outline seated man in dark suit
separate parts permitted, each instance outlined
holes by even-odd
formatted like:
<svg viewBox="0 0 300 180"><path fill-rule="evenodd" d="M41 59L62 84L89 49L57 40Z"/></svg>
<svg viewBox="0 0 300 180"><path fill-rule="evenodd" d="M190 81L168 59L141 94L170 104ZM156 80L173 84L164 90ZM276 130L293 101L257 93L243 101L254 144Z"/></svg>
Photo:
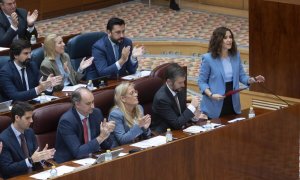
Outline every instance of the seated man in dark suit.
<svg viewBox="0 0 300 180"><path fill-rule="evenodd" d="M0 46L9 47L14 39L23 39L30 40L31 36L34 34L37 39L37 31L34 26L34 24L37 19L38 15L38 11L34 10L32 14L31 14L24 9L18 8L16 8L16 0L0 0L1 11L0 12Z"/></svg>
<svg viewBox="0 0 300 180"><path fill-rule="evenodd" d="M14 104L11 111L13 123L6 129L1 133L0 138L3 144L3 149L0 155L0 166L1 172L4 178L8 178L27 173L36 168L42 168L40 161L47 160L53 158L55 150L53 149L47 149L48 145L41 151L39 151L35 135L33 131L30 127L30 125L33 121L32 119L33 107L27 103L23 102L18 102Z"/></svg>
<svg viewBox="0 0 300 180"><path fill-rule="evenodd" d="M152 114L153 120L151 124L151 129L159 133L164 132L169 128L174 129L180 129L185 126L187 122L193 118L196 114L198 118L199 111L197 110L199 103L199 97L193 97L191 103L187 108L186 103L186 92L184 89L185 85L186 73L182 67L175 63L171 63L168 67L165 74L166 80L166 84L161 87L155 94L152 106Z"/></svg>
<svg viewBox="0 0 300 180"><path fill-rule="evenodd" d="M30 61L31 46L29 42L25 40L19 39L13 42L10 49L10 56L11 60L1 68L0 73L1 94L2 94L4 100L14 100L25 101L30 100L36 97L44 91L46 90L51 91L51 88L61 83L62 77L59 76L53 77L53 75L49 76L46 81L40 81L40 72L35 62Z"/></svg>
<svg viewBox="0 0 300 180"><path fill-rule="evenodd" d="M98 77L105 76L110 76L115 77L122 76L135 73L138 65L137 57L143 55L144 51L144 47L142 46L138 48L132 46L132 41L125 37L125 21L121 19L117 18L111 18L107 24L107 31L108 35L104 36L93 45L92 50L92 56L95 58L91 66L87 68L87 79L94 79Z"/></svg>
<svg viewBox="0 0 300 180"><path fill-rule="evenodd" d="M84 88L79 88L72 93L71 100L73 104L73 107L65 113L64 113L60 119L57 130L56 143L55 147L56 151L54 158L57 163L62 163L70 160L82 158L89 156L89 154L97 152L102 149L109 149L112 145L112 141L110 137L110 133L114 131L115 125L114 121L107 122L103 117L102 113L99 108L94 108L94 96L88 89Z"/></svg>

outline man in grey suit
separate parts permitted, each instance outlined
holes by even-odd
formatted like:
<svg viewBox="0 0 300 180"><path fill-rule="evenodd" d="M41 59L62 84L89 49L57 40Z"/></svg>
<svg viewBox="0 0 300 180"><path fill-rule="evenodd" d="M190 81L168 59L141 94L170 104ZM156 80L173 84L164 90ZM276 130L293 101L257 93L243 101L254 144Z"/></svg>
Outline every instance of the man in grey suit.
<svg viewBox="0 0 300 180"><path fill-rule="evenodd" d="M14 39L23 39L30 40L31 36L34 35L37 37L37 31L34 26L34 24L36 21L38 17L38 11L34 9L33 13L28 12L24 9L18 8L16 6L16 0L0 0L1 11L0 12L0 46L9 47Z"/></svg>

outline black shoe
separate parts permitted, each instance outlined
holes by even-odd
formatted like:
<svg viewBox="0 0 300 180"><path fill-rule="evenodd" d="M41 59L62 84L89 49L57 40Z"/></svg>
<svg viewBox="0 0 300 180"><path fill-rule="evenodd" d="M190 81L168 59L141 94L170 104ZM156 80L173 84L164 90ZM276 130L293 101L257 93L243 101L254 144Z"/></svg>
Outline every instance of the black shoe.
<svg viewBox="0 0 300 180"><path fill-rule="evenodd" d="M170 4L170 9L177 11L181 10L180 9L177 3L175 2L172 3L172 0Z"/></svg>

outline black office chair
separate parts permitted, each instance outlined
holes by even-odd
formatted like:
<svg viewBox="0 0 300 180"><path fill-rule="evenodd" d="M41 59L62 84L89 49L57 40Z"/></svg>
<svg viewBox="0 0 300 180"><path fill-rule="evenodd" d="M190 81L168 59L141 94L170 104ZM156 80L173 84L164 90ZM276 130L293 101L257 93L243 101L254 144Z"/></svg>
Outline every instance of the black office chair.
<svg viewBox="0 0 300 180"><path fill-rule="evenodd" d="M69 54L72 66L73 66L74 70L77 70L83 57L90 57L92 54L92 47L94 43L106 34L105 32L89 32L91 33L86 33L78 35L70 39L67 44L67 53Z"/></svg>
<svg viewBox="0 0 300 180"><path fill-rule="evenodd" d="M35 62L37 65L39 69L40 67L40 66L44 58L44 48L42 47L38 47L40 48L37 48L33 50L32 49L31 56L31 60Z"/></svg>

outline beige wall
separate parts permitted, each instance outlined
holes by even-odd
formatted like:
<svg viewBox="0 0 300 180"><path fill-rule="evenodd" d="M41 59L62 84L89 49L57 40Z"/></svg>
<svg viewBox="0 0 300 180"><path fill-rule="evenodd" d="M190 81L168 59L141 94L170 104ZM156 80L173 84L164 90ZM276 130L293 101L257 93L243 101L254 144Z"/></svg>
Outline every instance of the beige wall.
<svg viewBox="0 0 300 180"><path fill-rule="evenodd" d="M196 2L201 3L207 5L219 6L221 7L232 8L244 10L248 10L248 1L250 0L180 0L182 2L186 1L187 2Z"/></svg>

